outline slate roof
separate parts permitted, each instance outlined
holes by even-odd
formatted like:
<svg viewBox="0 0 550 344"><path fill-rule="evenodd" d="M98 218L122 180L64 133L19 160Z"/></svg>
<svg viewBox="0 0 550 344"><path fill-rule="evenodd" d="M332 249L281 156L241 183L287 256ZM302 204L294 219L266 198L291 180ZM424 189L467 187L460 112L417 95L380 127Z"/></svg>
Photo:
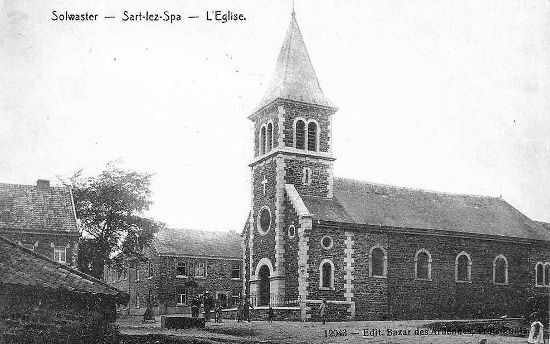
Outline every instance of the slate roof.
<svg viewBox="0 0 550 344"><path fill-rule="evenodd" d="M319 83L308 53L294 13L292 13L291 20L285 38L278 57L273 75L265 94L256 111L266 105L273 100L278 98L291 100L329 107L334 107L333 103L327 99L322 90Z"/></svg>
<svg viewBox="0 0 550 344"><path fill-rule="evenodd" d="M538 221L534 221L538 224L547 230L550 231L550 223L546 222Z"/></svg>
<svg viewBox="0 0 550 344"><path fill-rule="evenodd" d="M31 231L55 231L74 232L78 235L78 230L76 222L71 193L68 187L50 187L48 181L46 186L10 184L0 183L0 230Z"/></svg>
<svg viewBox="0 0 550 344"><path fill-rule="evenodd" d="M83 273L67 265L59 263L25 248L0 236L0 284L6 284L38 287L42 287L54 290L61 290L82 293L110 295L117 298L121 302L125 302L128 296L127 294L93 277Z"/></svg>
<svg viewBox="0 0 550 344"><path fill-rule="evenodd" d="M179 255L203 257L238 258L242 258L241 238L240 235L232 231L213 231L186 229L164 229L155 234L153 241L153 247L160 255Z"/></svg>
<svg viewBox="0 0 550 344"><path fill-rule="evenodd" d="M358 224L362 225L366 224L415 229L431 229L465 233L550 241L550 232L524 215L501 198L447 193L376 184L348 179L334 178L334 198L330 199L302 196L306 206L315 218L322 220Z"/></svg>

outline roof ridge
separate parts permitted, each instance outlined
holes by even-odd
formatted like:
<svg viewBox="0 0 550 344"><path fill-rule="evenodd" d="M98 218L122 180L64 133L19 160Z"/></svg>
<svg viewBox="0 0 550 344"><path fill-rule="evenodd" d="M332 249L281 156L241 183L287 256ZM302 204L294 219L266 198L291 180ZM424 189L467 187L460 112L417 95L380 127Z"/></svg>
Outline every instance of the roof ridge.
<svg viewBox="0 0 550 344"><path fill-rule="evenodd" d="M439 191L421 188L417 188L388 184L371 182L355 179L339 177L334 177L334 179L346 180L374 186L388 187L405 190L412 191L419 191L429 193L445 195L458 196L464 196L480 198L489 199L495 199L503 201L502 197L483 195L474 194L460 193L449 192L443 191Z"/></svg>
<svg viewBox="0 0 550 344"><path fill-rule="evenodd" d="M4 186L21 187L29 187L38 188L36 184L24 184L10 183L0 182L0 186ZM65 185L51 185L47 188L52 189L50 188L65 189L70 189L70 187Z"/></svg>
<svg viewBox="0 0 550 344"><path fill-rule="evenodd" d="M0 235L0 241L3 241L8 244L15 248L20 250L28 254L34 255L35 257L45 261L49 263L52 263L58 267L66 270L79 276L100 284L107 288L117 292L119 294L124 292L110 285L103 281L85 273L78 270L72 266L60 263L50 258L35 252L20 245Z"/></svg>

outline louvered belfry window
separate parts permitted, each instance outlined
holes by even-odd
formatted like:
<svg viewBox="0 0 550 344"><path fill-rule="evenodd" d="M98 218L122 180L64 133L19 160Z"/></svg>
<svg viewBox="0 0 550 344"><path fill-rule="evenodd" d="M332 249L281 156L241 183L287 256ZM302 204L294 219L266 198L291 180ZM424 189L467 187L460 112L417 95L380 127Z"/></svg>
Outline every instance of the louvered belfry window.
<svg viewBox="0 0 550 344"><path fill-rule="evenodd" d="M295 144L295 148L300 149L305 149L305 123L303 120L299 120L296 122L295 133L295 137L296 141Z"/></svg>
<svg viewBox="0 0 550 344"><path fill-rule="evenodd" d="M314 122L310 122L308 125L308 150L311 151L316 151L317 149L317 124Z"/></svg>

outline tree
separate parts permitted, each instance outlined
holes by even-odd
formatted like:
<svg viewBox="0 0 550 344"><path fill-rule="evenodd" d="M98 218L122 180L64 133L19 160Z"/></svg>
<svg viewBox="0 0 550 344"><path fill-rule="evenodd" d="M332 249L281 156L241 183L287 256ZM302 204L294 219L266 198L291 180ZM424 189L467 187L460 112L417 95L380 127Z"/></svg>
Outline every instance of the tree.
<svg viewBox="0 0 550 344"><path fill-rule="evenodd" d="M152 174L126 170L119 168L116 163L112 162L107 165L106 169L97 176L84 178L81 171L76 172L69 180L67 184L72 188L74 198L76 214L82 232L82 238L79 251L79 269L97 278L101 278L105 264L111 264L113 254L142 258L141 253L143 248L150 243L155 232L162 228L165 224L143 216L152 203L150 189Z"/></svg>

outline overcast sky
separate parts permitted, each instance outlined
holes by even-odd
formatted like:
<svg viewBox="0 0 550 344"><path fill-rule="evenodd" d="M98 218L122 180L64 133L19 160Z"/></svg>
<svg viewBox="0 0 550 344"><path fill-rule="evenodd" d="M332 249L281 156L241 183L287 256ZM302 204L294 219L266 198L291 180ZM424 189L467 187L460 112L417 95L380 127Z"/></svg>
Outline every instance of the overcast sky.
<svg viewBox="0 0 550 344"><path fill-rule="evenodd" d="M154 203L150 215L175 227L241 230L250 206L251 122L246 118L259 102L270 77L290 19L291 1L254 0L244 1L58 1L0 0L0 182L32 184L39 178L55 180L83 168L86 174L97 174L110 160L121 159L123 167L156 173L153 181ZM324 93L340 108L334 117L335 175L373 182L451 192L500 196L533 219L550 221L550 2L546 0L368 0L296 0L296 16ZM121 22L122 11L169 12L200 17L170 24L163 22ZM52 11L99 13L99 21L86 23L51 21ZM206 10L230 10L245 14L247 21L223 23L205 21Z"/></svg>

